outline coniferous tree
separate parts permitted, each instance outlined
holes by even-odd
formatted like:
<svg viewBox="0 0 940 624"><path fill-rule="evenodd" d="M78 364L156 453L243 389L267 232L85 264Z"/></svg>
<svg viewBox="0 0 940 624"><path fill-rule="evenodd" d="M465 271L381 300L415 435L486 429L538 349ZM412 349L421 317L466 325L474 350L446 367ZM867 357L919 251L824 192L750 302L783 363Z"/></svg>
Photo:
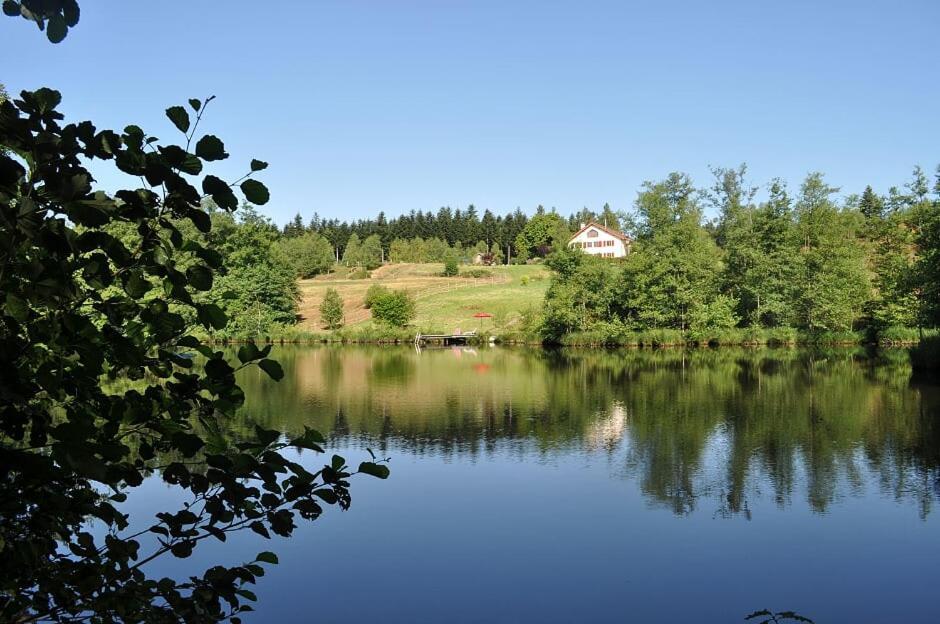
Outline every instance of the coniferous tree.
<svg viewBox="0 0 940 624"><path fill-rule="evenodd" d="M880 219L884 217L884 202L882 198L875 194L870 185L865 188L859 202L859 209L861 213L867 220Z"/></svg>
<svg viewBox="0 0 940 624"><path fill-rule="evenodd" d="M612 210L609 204L605 203L602 208L601 214L597 218L598 221L605 226L619 231L621 228L620 217L616 212Z"/></svg>

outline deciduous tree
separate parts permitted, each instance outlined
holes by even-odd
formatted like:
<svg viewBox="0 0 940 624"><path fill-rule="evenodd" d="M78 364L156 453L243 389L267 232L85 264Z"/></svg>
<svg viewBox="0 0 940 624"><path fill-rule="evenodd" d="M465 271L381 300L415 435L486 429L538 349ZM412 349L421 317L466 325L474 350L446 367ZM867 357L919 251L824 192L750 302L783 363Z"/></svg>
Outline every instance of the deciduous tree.
<svg viewBox="0 0 940 624"><path fill-rule="evenodd" d="M323 325L328 329L336 329L342 326L344 317L343 306L343 302L338 292L335 288L328 288L319 309Z"/></svg>
<svg viewBox="0 0 940 624"><path fill-rule="evenodd" d="M313 473L280 452L288 446L321 451L322 436L312 431L290 440L260 427L236 444L221 433L245 398L234 377L238 369L256 365L277 380L284 374L266 346L242 345L236 361L196 339L196 323L213 332L226 329L227 317L219 305L205 300L226 260L211 240L187 235L177 224L187 221L197 230L211 236L214 220L200 202L207 195L225 213L238 209L237 191L254 204L265 204L269 191L251 176L268 165L252 159L242 182L233 185L203 169L228 156L220 138L199 133L199 122L211 98L167 109L167 117L183 136L179 145L157 140L134 124L119 132L98 129L90 122L64 124L58 91L41 89L0 104L0 143L8 149L0 163L0 409L0 621L214 621L239 614L255 596L247 589L277 557L266 552L240 565L215 566L181 580L150 578L145 563L164 555L185 558L207 539L225 541L232 532L247 528L263 535L290 536L299 518L316 519L327 505L349 506L349 468L340 456ZM127 493L155 474L180 493L181 504L148 520L125 512ZM96 189L87 161L114 166L142 186L109 194ZM140 242L130 248L110 231L122 227L135 230ZM367 461L358 471L385 477L388 469ZM97 536L88 529L93 521L105 529ZM115 386L117 378L134 383Z"/></svg>

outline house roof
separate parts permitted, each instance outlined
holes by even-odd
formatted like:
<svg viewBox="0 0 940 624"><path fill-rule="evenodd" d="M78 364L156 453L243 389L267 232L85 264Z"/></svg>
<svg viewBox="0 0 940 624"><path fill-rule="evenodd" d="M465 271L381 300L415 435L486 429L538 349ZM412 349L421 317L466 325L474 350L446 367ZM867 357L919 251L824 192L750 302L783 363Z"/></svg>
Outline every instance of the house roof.
<svg viewBox="0 0 940 624"><path fill-rule="evenodd" d="M593 227L623 241L629 241L631 240L629 236L617 230L605 226L596 222L590 221L569 238L569 242L585 231Z"/></svg>

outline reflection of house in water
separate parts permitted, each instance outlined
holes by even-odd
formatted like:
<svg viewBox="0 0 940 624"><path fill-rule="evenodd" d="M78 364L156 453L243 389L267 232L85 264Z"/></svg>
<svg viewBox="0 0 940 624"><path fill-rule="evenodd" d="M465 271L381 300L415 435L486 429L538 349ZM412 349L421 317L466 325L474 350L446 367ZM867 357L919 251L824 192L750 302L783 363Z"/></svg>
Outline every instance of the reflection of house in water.
<svg viewBox="0 0 940 624"><path fill-rule="evenodd" d="M620 401L614 401L606 414L601 413L599 419L589 426L585 434L585 442L588 449L593 450L603 448L612 449L621 441L625 433L627 424L627 410Z"/></svg>

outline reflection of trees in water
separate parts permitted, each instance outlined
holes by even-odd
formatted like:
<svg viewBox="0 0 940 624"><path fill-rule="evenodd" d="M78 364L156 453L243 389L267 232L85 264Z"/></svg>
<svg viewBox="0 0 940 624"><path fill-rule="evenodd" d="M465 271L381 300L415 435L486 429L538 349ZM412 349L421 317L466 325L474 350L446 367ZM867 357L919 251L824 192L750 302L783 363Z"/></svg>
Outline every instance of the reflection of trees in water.
<svg viewBox="0 0 940 624"><path fill-rule="evenodd" d="M245 412L268 426L297 432L305 423L330 433L334 440L371 445L386 450L472 459L496 453L523 458L535 455L547 458L560 451L606 451L652 500L682 514L693 511L702 497L718 502L718 514L749 514L747 499L770 494L782 507L798 496L817 511L824 511L842 495L851 495L873 477L882 491L900 499L915 501L925 516L938 495L937 468L940 463L939 398L935 389L910 387L907 360L892 352L871 357L860 351L737 350L659 351L538 351L482 350L479 355L458 360L443 354L390 349L289 349L278 355L288 371L288 381L273 389L260 378L244 382L265 385L264 392L247 391L248 397L263 396L265 403L253 402Z"/></svg>
<svg viewBox="0 0 940 624"><path fill-rule="evenodd" d="M413 358L397 349L393 349L382 352L375 353L370 373L370 383L404 385L408 383L414 371L415 364Z"/></svg>

